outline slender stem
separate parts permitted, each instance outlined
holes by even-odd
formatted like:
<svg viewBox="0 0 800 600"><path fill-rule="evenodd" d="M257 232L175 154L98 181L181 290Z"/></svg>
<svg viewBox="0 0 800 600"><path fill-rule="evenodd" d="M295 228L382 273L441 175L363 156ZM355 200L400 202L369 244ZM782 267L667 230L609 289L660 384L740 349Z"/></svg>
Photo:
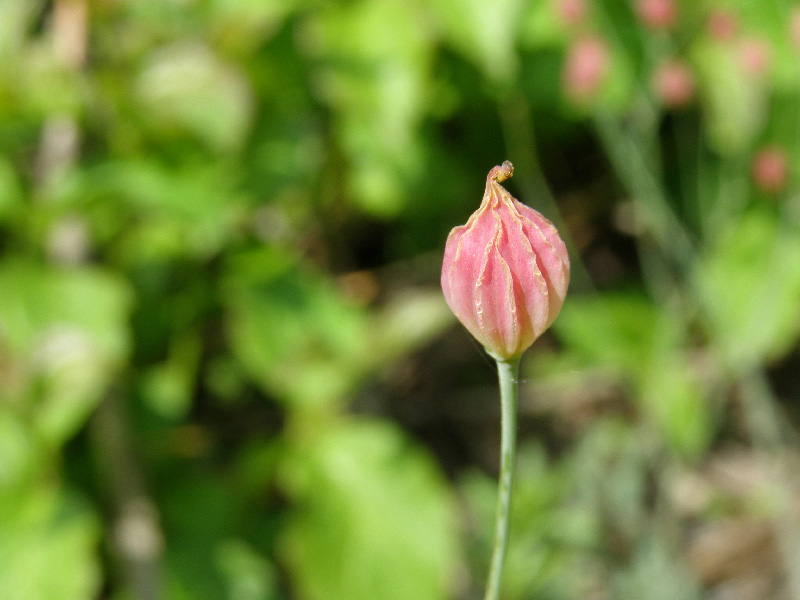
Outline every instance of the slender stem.
<svg viewBox="0 0 800 600"><path fill-rule="evenodd" d="M498 497L496 512L495 535L491 566L484 600L497 600L499 596L500 586L508 539L510 506L512 493L516 447L518 375L519 357L508 360L497 360L501 402L501 458Z"/></svg>

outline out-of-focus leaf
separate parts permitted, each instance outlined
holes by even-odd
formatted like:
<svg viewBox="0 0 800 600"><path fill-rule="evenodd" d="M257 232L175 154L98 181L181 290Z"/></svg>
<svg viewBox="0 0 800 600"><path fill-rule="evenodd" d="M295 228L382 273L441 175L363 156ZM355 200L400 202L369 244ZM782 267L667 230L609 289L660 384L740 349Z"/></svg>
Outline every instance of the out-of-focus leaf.
<svg viewBox="0 0 800 600"><path fill-rule="evenodd" d="M245 52L251 52L271 36L283 24L285 20L298 5L298 0L272 0L268 3L261 0L213 0L209 4L210 20L223 46Z"/></svg>
<svg viewBox="0 0 800 600"><path fill-rule="evenodd" d="M101 587L100 567L96 552L99 539L99 528L96 517L77 499L46 488L32 488L24 498L14 498L10 503L0 498L0 597L18 600L82 600L95 597Z"/></svg>
<svg viewBox="0 0 800 600"><path fill-rule="evenodd" d="M729 156L740 153L748 147L759 133L767 114L767 99L765 85L756 78L743 76L738 54L728 45L702 41L696 44L691 54L698 78L699 93L705 117L704 123L710 144L715 151L722 155Z"/></svg>
<svg viewBox="0 0 800 600"><path fill-rule="evenodd" d="M420 347L440 333L456 319L446 304L439 288L432 290L411 290L393 300L380 310L373 313L369 334L371 340L368 346L368 354L364 360L376 365L389 362Z"/></svg>
<svg viewBox="0 0 800 600"><path fill-rule="evenodd" d="M220 561L220 554L236 538L238 521L242 514L241 500L228 478L218 472L194 474L183 468L179 473L172 474L160 504L165 531L172 541L166 548L164 563L169 590L167 600L214 600L226 597L225 593L228 586L229 566Z"/></svg>
<svg viewBox="0 0 800 600"><path fill-rule="evenodd" d="M362 208L374 214L386 217L396 215L405 203L403 196L405 183L420 171L421 155L417 142L417 129L426 109L429 93L433 40L430 26L414 4L397 0L357 0L336 11L319 11L307 24L303 31L306 49L318 62L313 82L320 98L331 107L335 118L334 133L349 161L347 176L348 191Z"/></svg>
<svg viewBox="0 0 800 600"><path fill-rule="evenodd" d="M442 27L446 39L452 46L480 69L489 81L507 83L516 75L519 61L516 46L524 3L520 0L504 0L489 4L476 0L433 0L431 4Z"/></svg>
<svg viewBox="0 0 800 600"><path fill-rule="evenodd" d="M142 393L144 401L157 413L166 418L176 419L185 416L191 405L201 348L200 343L196 336L188 335L174 341L168 358L165 362L153 367L144 373L142 384Z"/></svg>
<svg viewBox="0 0 800 600"><path fill-rule="evenodd" d="M550 465L544 449L537 446L525 446L520 448L517 465L518 476L515 486L511 517L511 534L503 580L502 597L508 600L523 600L533 597L563 597L549 593L568 575L571 565L570 548L591 547L600 538L599 523L577 505L567 506L568 481L564 471L566 464ZM460 487L475 513L473 519L478 530L479 554L474 558L481 565L476 572L488 569L487 561L492 551L497 492L497 481L483 474L472 473L461 480Z"/></svg>
<svg viewBox="0 0 800 600"><path fill-rule="evenodd" d="M690 366L671 357L661 360L655 359L649 373L643 377L640 393L644 409L649 415L660 432L677 454L692 459L699 459L708 448L714 430L711 411L705 399L702 388Z"/></svg>
<svg viewBox="0 0 800 600"><path fill-rule="evenodd" d="M29 478L35 469L39 458L34 435L22 420L9 409L0 409L0 503L2 503L4 492L12 493Z"/></svg>
<svg viewBox="0 0 800 600"><path fill-rule="evenodd" d="M314 431L313 444L297 439L296 456L284 465L282 478L295 505L282 536L283 554L300 598L304 600L407 600L436 600L450 597L457 543L452 520L452 507L444 482L429 458L411 445L397 430L389 425L370 422L329 424L324 430Z"/></svg>
<svg viewBox="0 0 800 600"><path fill-rule="evenodd" d="M61 443L78 429L99 400L115 369L119 367L128 351L127 317L130 303L129 291L121 281L102 272L93 270L63 271L11 260L0 266L0 348L9 353L10 360L21 369L21 380L8 379L0 382L0 395L15 395L19 409L28 414L42 436L52 442Z"/></svg>
<svg viewBox="0 0 800 600"><path fill-rule="evenodd" d="M646 465L656 444L650 439L644 440L628 423L614 419L605 419L596 422L579 441L573 452L573 465L569 472L576 501L592 514L601 515L608 521L608 525L628 537L635 538L648 519L645 504L648 483L646 479Z"/></svg>
<svg viewBox="0 0 800 600"><path fill-rule="evenodd" d="M213 150L224 152L239 149L249 133L254 107L253 95L248 82L234 67L224 64L206 47L198 45L179 44L156 51L151 57L136 81L136 92L147 118L167 132L175 128L194 134Z"/></svg>
<svg viewBox="0 0 800 600"><path fill-rule="evenodd" d="M796 93L800 84L800 72L797 68L798 51L791 30L791 10L795 7L791 4L776 4L769 7L744 0L731 0L729 4L739 17L742 27L742 38L747 39L760 39L766 46L768 58L767 80L776 91Z"/></svg>
<svg viewBox="0 0 800 600"><path fill-rule="evenodd" d="M598 105L614 114L619 114L629 107L637 85L637 79L635 69L629 50L613 44L611 48L609 70L598 99Z"/></svg>
<svg viewBox="0 0 800 600"><path fill-rule="evenodd" d="M781 223L776 216L763 209L747 212L719 238L706 256L698 263L693 279L717 352L734 368L740 368L765 359L774 358L786 351L796 338L800 319L800 234L794 227Z"/></svg>
<svg viewBox="0 0 800 600"><path fill-rule="evenodd" d="M116 234L122 235L117 251L124 262L137 262L183 255L189 252L202 256L212 255L226 242L239 216L241 199L234 194L231 172L222 166L210 164L172 168L153 160L136 159L109 161L79 172L65 182L54 200L73 209L82 208L92 216L101 237L110 237Z"/></svg>
<svg viewBox="0 0 800 600"><path fill-rule="evenodd" d="M20 106L26 114L37 120L53 116L59 118L78 116L82 110L84 98L81 75L77 72L64 66L57 58L47 43L40 46L30 45L17 57L18 62L12 64L18 77L14 91L19 94Z"/></svg>
<svg viewBox="0 0 800 600"><path fill-rule="evenodd" d="M558 0L545 0L540 2L528 3L524 10L524 14L521 20L521 33L520 38L522 43L531 48L539 49L554 46L563 46L567 39L568 33L563 20L559 19L558 10Z"/></svg>
<svg viewBox="0 0 800 600"><path fill-rule="evenodd" d="M18 51L43 3L43 0L4 0L0 5L0 55L6 56L13 52Z"/></svg>
<svg viewBox="0 0 800 600"><path fill-rule="evenodd" d="M366 322L361 311L347 304L321 276L299 266L291 255L275 250L263 249L236 256L231 260L224 289L228 310L228 329L236 355L254 379L263 385L266 390L297 407L323 406L341 400L364 370L357 358L362 355L366 337Z"/></svg>
<svg viewBox="0 0 800 600"><path fill-rule="evenodd" d="M219 545L217 549L217 561L224 578L229 600L275 600L279 597L277 591L277 576L273 565L255 550L245 543L239 540L231 539Z"/></svg>
<svg viewBox="0 0 800 600"><path fill-rule="evenodd" d="M646 364L654 346L659 316L657 308L639 293L632 292L628 294L606 294L602 296L574 297L566 303L554 324L555 332L574 353L588 365L595 366L601 365L626 375L637 374Z"/></svg>
<svg viewBox="0 0 800 600"><path fill-rule="evenodd" d="M615 598L630 600L641 598L656 600L699 600L704 597L701 588L694 575L675 552L671 552L664 546L665 540L650 538L642 541L636 549L630 569L617 577Z"/></svg>
<svg viewBox="0 0 800 600"><path fill-rule="evenodd" d="M20 182L14 167L6 160L0 157L0 222L6 219L22 206L22 192Z"/></svg>

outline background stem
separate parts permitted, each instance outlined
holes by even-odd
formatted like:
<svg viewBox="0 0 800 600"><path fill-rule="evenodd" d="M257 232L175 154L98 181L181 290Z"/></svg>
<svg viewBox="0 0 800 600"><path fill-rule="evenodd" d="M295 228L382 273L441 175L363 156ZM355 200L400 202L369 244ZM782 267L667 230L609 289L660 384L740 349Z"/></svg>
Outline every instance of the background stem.
<svg viewBox="0 0 800 600"><path fill-rule="evenodd" d="M499 596L500 586L508 539L510 506L513 486L516 449L517 404L519 357L508 360L497 360L501 402L501 459L498 496L496 512L495 535L491 566L484 600L497 600Z"/></svg>

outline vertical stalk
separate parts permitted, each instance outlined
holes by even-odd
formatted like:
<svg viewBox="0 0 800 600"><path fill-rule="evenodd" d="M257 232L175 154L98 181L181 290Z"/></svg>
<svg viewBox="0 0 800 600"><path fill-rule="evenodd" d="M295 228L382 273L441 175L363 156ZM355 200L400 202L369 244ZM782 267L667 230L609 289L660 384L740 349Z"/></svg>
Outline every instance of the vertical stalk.
<svg viewBox="0 0 800 600"><path fill-rule="evenodd" d="M516 450L518 380L519 357L507 360L497 360L501 405L501 458L498 495L496 513L494 545L489 575L484 600L498 600L500 587L508 540L510 507L514 477L514 469Z"/></svg>

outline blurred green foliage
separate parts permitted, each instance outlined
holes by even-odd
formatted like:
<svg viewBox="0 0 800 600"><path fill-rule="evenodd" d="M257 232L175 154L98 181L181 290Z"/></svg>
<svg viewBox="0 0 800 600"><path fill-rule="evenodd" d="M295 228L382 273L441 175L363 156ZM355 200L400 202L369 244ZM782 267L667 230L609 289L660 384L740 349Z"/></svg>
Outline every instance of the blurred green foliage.
<svg viewBox="0 0 800 600"><path fill-rule="evenodd" d="M492 372L445 306L437 282L445 236L477 207L487 170L508 158L517 166L511 192L555 221L570 245L574 286L553 331L536 344L523 366L522 448L504 596L507 600L792 598L798 596L798 334L800 323L800 7L790 2L639 0L413 0L163 0L3 0L0 4L0 598L27 600L283 600L469 600L480 595L490 549L499 412Z"/></svg>

